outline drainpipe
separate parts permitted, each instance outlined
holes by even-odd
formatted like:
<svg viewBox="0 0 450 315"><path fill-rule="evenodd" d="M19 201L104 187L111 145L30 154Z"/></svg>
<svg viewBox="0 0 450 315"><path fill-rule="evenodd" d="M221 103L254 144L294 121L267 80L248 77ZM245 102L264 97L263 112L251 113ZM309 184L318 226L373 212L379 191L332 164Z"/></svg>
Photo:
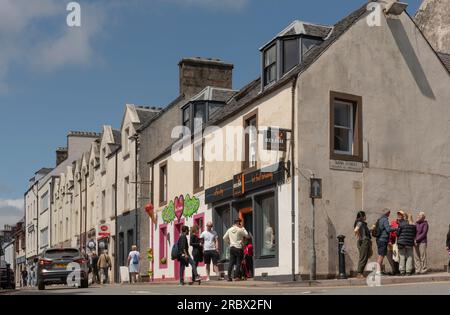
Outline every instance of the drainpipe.
<svg viewBox="0 0 450 315"><path fill-rule="evenodd" d="M88 171L85 175L85 227L84 231L85 239L85 247L87 244L87 221L88 203L87 193L88 187ZM87 256L87 249L86 247L86 253L85 253Z"/></svg>
<svg viewBox="0 0 450 315"><path fill-rule="evenodd" d="M295 257L296 250L295 227L296 218L295 213L295 189L296 191L295 182L295 131L294 133L295 127L295 104L296 106L295 97L295 93L297 82L297 76L295 76L292 82L292 93L291 124L291 207L292 205L291 214L291 225L292 245L291 252L292 258L292 280L296 282L295 266L296 262Z"/></svg>
<svg viewBox="0 0 450 315"><path fill-rule="evenodd" d="M36 183L37 192L35 193L36 199L36 238L36 257L40 256L39 255L39 189L38 184L39 182ZM34 192L34 189L33 190Z"/></svg>
<svg viewBox="0 0 450 315"><path fill-rule="evenodd" d="M81 180L80 181L80 185L79 183L80 189L79 193L80 199L79 197L80 201L80 232L79 236L80 244L80 254L82 251L82 236L83 222L82 217L83 219L82 210L82 204L83 206L82 199L82 180ZM80 171L80 179L81 179L81 173Z"/></svg>
<svg viewBox="0 0 450 315"><path fill-rule="evenodd" d="M152 220L151 229L152 227L151 236L151 247L153 251L152 270L152 282L154 282L154 259L155 261L154 252L155 252L154 247L154 236L155 224L152 219L151 222ZM151 183L150 190L151 194L150 199L153 206L154 204L154 162L152 162L151 167Z"/></svg>
<svg viewBox="0 0 450 315"><path fill-rule="evenodd" d="M136 240L135 244L139 249L138 234L139 228L138 223L139 225L138 214L139 216L138 209L138 159L138 151L139 135L136 133L134 137L135 141L135 192L135 214L136 236L135 240Z"/></svg>
<svg viewBox="0 0 450 315"><path fill-rule="evenodd" d="M115 174L114 183L115 187L114 194L114 206L115 228L115 257L114 261L115 271L115 282L118 283L119 281L119 277L118 262L119 258L118 255L119 251L118 238L118 221L117 217L118 213L117 201L118 197L117 193L118 189L117 185L118 179L118 150L116 150L115 155Z"/></svg>

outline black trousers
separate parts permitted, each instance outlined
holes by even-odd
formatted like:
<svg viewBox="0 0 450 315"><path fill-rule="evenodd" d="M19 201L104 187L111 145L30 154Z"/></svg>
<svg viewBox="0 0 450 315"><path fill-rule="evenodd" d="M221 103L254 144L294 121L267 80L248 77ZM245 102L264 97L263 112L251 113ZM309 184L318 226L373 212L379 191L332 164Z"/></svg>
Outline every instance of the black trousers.
<svg viewBox="0 0 450 315"><path fill-rule="evenodd" d="M230 260L228 268L228 278L230 279L234 278L232 276L232 272L235 265L236 265L236 269L235 278L241 278L241 264L243 257L243 250L234 247L230 247Z"/></svg>

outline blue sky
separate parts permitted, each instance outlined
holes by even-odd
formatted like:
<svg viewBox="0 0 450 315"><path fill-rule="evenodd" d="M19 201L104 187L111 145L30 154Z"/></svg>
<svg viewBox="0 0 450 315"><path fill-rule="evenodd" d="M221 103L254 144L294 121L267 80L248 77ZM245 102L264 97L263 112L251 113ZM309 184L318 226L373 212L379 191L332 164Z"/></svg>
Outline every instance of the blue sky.
<svg viewBox="0 0 450 315"><path fill-rule="evenodd" d="M295 19L324 24L332 24L367 1L360 0L186 0L80 0L82 28L69 28L66 23L68 0L0 0L0 141L2 149L0 160L0 224L16 220L20 213L28 180L39 167L54 167L56 146L66 146L66 135L69 130L99 131L104 123L119 127L125 103L153 106L165 106L178 95L178 61L183 57L199 56L219 58L234 63L234 88L238 89L258 76L260 60L258 48ZM408 0L410 14L415 13L421 0Z"/></svg>

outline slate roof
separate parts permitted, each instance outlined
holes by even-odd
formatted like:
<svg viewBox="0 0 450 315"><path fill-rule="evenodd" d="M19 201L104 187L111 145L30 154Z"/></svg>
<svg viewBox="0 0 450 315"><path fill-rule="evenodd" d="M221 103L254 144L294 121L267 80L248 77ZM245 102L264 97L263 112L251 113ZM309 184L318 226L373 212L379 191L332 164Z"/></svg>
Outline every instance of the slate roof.
<svg viewBox="0 0 450 315"><path fill-rule="evenodd" d="M441 53L437 53L442 62L449 72L450 74L450 54Z"/></svg>
<svg viewBox="0 0 450 315"><path fill-rule="evenodd" d="M135 109L137 114L140 121L140 125L141 125L151 119L158 115L162 108L152 107L135 106Z"/></svg>

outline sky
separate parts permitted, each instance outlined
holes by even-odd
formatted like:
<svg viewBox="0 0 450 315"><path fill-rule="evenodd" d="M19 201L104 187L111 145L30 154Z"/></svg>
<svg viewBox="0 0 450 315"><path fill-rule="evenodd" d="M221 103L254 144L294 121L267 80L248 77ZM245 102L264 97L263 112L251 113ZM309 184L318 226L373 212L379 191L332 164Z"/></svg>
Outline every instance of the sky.
<svg viewBox="0 0 450 315"><path fill-rule="evenodd" d="M296 19L321 24L333 24L366 2L365 0L144 0L79 0L81 11L81 27L68 27L66 20L69 12L65 9L70 0L0 0L0 225L14 223L23 216L23 196L28 187L28 181L40 167L55 167L55 148L66 145L66 134L71 130L100 132L102 125L108 124L119 128L126 103L141 105L164 107L178 96L178 62L181 58L195 56L217 58L234 63L233 88L238 89L258 76L260 72L259 48ZM414 14L420 5L421 0L403 0L409 3L408 13Z"/></svg>

